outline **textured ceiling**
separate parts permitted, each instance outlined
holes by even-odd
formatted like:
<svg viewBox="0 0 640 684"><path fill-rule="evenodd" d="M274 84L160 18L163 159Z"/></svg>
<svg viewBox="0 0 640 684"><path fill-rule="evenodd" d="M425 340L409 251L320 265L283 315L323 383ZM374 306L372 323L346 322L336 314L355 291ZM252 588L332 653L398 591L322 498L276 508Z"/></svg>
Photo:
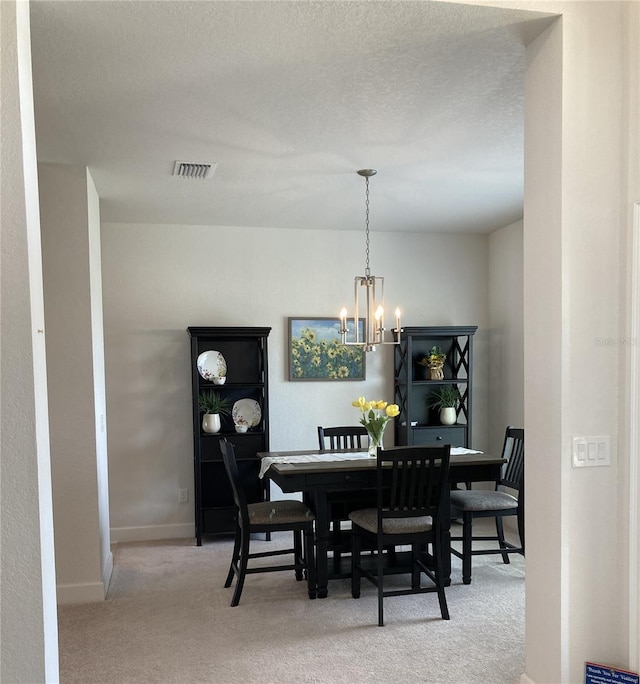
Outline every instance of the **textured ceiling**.
<svg viewBox="0 0 640 684"><path fill-rule="evenodd" d="M487 232L521 219L523 194L523 93L525 44L548 26L548 14L428 1L179 1L32 0L31 19L38 161L85 164L90 168L101 199L103 221L278 227L306 229L361 229L364 223L364 180L355 172L362 167L379 170L371 182L371 230ZM188 180L171 176L175 160L218 163L210 180Z"/></svg>

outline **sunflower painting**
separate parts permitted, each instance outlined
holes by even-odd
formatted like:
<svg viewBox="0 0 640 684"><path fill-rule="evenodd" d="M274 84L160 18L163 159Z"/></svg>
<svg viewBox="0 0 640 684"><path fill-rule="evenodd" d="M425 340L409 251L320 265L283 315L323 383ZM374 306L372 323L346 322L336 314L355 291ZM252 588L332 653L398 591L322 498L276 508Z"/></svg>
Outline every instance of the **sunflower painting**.
<svg viewBox="0 0 640 684"><path fill-rule="evenodd" d="M340 339L340 318L289 318L289 381L327 380L332 381L365 380L365 354L361 347L343 345ZM348 340L355 339L354 331L350 330L347 336ZM364 319L360 319L360 332L362 337ZM348 325L352 326L353 322L349 320Z"/></svg>

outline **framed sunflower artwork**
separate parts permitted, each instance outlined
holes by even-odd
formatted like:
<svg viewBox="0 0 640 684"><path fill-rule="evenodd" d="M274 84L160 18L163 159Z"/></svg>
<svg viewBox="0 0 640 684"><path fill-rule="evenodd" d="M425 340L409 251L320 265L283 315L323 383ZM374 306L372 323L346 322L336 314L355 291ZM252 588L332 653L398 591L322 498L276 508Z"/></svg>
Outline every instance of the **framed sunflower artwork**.
<svg viewBox="0 0 640 684"><path fill-rule="evenodd" d="M361 381L365 379L365 353L361 347L344 345L340 340L340 318L297 318L289 317L288 322L289 338L288 355L289 381ZM359 319L359 335L362 340L364 328L364 319ZM350 329L347 334L347 340L355 340L355 330ZM353 327L352 319L347 325Z"/></svg>

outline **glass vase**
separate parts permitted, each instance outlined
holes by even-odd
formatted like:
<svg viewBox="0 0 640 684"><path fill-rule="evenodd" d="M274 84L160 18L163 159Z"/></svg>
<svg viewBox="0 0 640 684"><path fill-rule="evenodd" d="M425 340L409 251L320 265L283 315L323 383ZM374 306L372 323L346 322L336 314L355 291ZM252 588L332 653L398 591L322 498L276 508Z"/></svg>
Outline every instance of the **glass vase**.
<svg viewBox="0 0 640 684"><path fill-rule="evenodd" d="M383 448L383 434L375 435L368 431L369 438L368 455L373 458L377 458L378 448Z"/></svg>

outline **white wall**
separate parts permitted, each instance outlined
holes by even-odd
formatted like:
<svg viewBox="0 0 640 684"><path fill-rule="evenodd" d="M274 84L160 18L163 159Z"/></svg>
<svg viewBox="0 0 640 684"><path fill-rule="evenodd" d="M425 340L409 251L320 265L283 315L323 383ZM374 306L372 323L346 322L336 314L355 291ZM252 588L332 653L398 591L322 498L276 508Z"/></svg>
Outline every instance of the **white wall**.
<svg viewBox="0 0 640 684"><path fill-rule="evenodd" d="M193 467L191 423L191 379L188 325L244 325L271 326L269 357L271 449L315 448L317 424L356 424L360 416L350 403L360 395L389 399L393 396L392 348L381 348L367 355L366 382L288 382L287 377L287 317L336 316L343 304L351 305L353 278L364 268L364 230L340 232L180 226L104 224L102 238L111 512L114 540L193 535L193 504L178 504L178 488L189 488L193 499ZM371 237L371 266L373 274L385 276L387 307L401 306L404 325L480 325L476 343L477 368L474 413L474 440L479 449L487 448L487 237L375 233Z"/></svg>
<svg viewBox="0 0 640 684"><path fill-rule="evenodd" d="M107 436L106 429L106 380L105 375L102 276L99 200L96 188L90 173L86 169L87 225L90 291L91 295L91 327L94 411L93 421L96 457L96 474L98 498L99 551L102 587L105 596L108 587L113 567L113 556L111 550L110 527Z"/></svg>
<svg viewBox="0 0 640 684"><path fill-rule="evenodd" d="M490 407L489 426L489 449L491 453L499 453L502 448L506 426L524 427L524 338L523 303L523 222L521 221L490 233L489 240L489 402Z"/></svg>
<svg viewBox="0 0 640 684"><path fill-rule="evenodd" d="M527 432L527 495L526 512L527 524L526 671L523 682L583 682L586 659L624 667L639 666L640 645L631 643L629 616L629 489L624 477L630 470L629 437L624 433L628 394L624 373L625 348L598 344L596 340L623 338L629 316L620 314L628 303L629 274L625 249L631 242L631 205L638 196L639 139L638 132L638 29L640 21L636 2L582 2L470 0L474 4L560 13L563 17L527 48L525 144L524 298L525 343L525 420ZM571 466L573 436L611 435L611 467L575 470Z"/></svg>
<svg viewBox="0 0 640 684"><path fill-rule="evenodd" d="M623 605L627 602L620 539L610 532L623 524L618 507L618 355L596 346L596 338L620 335L619 306L623 298L619 280L620 262L621 105L625 105L620 83L621 53L617 48L623 23L623 6L618 3L539 3L540 10L550 5L563 10L563 18L528 49L527 56L524 265L525 377L525 420L527 432L527 522L536 519L536 526L527 525L526 672L530 681L582 682L586 659L625 667L628 661ZM580 470L571 468L573 436L611 435L612 466Z"/></svg>
<svg viewBox="0 0 640 684"><path fill-rule="evenodd" d="M0 594L2 603L0 681L15 684L58 681L58 652L52 505L49 460L44 310L43 304L40 235L31 74L28 3L0 2L2 108L1 127L1 231L2 245L0 261L1 289L0 328L1 333L0 414L1 477L0 482Z"/></svg>
<svg viewBox="0 0 640 684"><path fill-rule="evenodd" d="M105 406L101 292L100 285L100 248L98 202L95 188L85 168L80 166L40 164L39 172L43 251L44 287L47 329L47 354L50 406L50 427L57 579L59 603L85 602L104 599L112 565L109 543L108 491L105 432L99 429Z"/></svg>

